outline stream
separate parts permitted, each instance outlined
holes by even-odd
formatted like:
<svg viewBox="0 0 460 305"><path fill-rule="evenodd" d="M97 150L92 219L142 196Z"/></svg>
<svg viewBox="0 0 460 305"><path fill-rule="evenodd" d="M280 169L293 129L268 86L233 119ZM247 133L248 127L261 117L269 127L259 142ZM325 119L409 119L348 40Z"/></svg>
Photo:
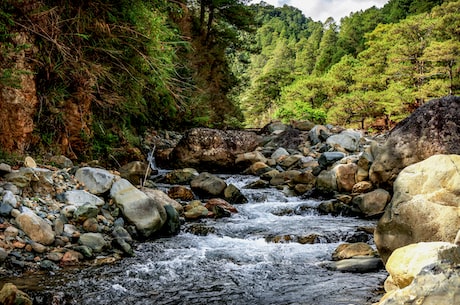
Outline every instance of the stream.
<svg viewBox="0 0 460 305"><path fill-rule="evenodd" d="M377 291L388 274L384 271L369 273L345 273L329 270L323 265L331 259L331 254L339 244L368 236L359 228L375 226L375 221L346 217L337 217L321 215L316 212L319 201L294 197L286 197L281 191L274 189L251 190L243 187L256 178L248 176L224 176L228 183L239 187L249 200L247 204L235 205L239 212L227 218L203 220L184 224L178 236L137 244L135 248L135 257L123 259L114 264L85 268L65 269L52 272L34 274L8 280L33 297L35 304L176 304L303 304L332 305L371 304L380 298ZM201 235L191 234L198 230L207 232Z"/></svg>

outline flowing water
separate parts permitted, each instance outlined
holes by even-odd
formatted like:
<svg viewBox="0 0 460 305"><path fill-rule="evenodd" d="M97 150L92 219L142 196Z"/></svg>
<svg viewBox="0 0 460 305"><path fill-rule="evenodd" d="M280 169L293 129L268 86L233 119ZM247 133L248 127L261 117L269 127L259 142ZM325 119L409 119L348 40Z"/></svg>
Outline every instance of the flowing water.
<svg viewBox="0 0 460 305"><path fill-rule="evenodd" d="M242 190L249 200L248 204L236 205L239 212L228 218L203 220L195 223L187 223L179 235L136 245L136 257L124 259L113 265L100 266L84 269L67 270L44 274L38 274L16 279L15 284L35 298L35 304L240 304L370 304L378 299L375 291L382 283L387 274L383 271L361 274L331 271L324 267L325 262L330 261L332 252L341 242L362 236L361 227L375 226L375 222L353 218L325 216L316 213L317 201L284 196L279 190ZM254 177L226 177L228 183L232 183L241 188ZM212 232L202 236L190 233L198 228ZM315 243L300 243L301 237L311 238Z"/></svg>

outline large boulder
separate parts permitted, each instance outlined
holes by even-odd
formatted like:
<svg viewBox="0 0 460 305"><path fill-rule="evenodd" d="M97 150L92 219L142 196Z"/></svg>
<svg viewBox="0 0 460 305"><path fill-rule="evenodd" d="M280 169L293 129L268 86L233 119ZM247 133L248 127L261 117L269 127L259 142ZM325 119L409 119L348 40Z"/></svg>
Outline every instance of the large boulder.
<svg viewBox="0 0 460 305"><path fill-rule="evenodd" d="M106 193L111 187L113 182L116 176L104 169L88 167L84 167L77 170L75 177L79 182L83 184L85 188L91 193L96 195Z"/></svg>
<svg viewBox="0 0 460 305"><path fill-rule="evenodd" d="M390 257L386 265L386 268L390 274L385 283L385 289L387 293L378 304L383 305L415 304L434 305L446 305L457 304L460 297L460 270L458 267L460 263L460 247L454 244L443 242L433 242L429 243L423 243L413 244L397 249Z"/></svg>
<svg viewBox="0 0 460 305"><path fill-rule="evenodd" d="M452 96L433 100L417 109L407 118L399 123L391 132L386 142L377 150L374 161L370 169L370 179L374 184L391 186L400 171L407 166L422 161L435 154L460 154L460 97Z"/></svg>
<svg viewBox="0 0 460 305"><path fill-rule="evenodd" d="M392 200L385 210L384 214L378 223L375 233L375 242L384 263L394 250L406 245L419 242L438 241L454 242L460 223L460 155L435 155L423 161L405 168L399 175L394 184L394 194Z"/></svg>
<svg viewBox="0 0 460 305"><path fill-rule="evenodd" d="M237 172L244 168L238 168L235 162L239 154L254 151L262 139L253 132L232 130L227 131L205 128L193 128L186 132L184 136L171 153L170 159L173 167L178 168L192 167L200 171L219 172Z"/></svg>
<svg viewBox="0 0 460 305"><path fill-rule="evenodd" d="M352 130L346 130L338 134L333 135L327 138L326 143L332 147L339 151L345 150L349 152L353 152L358 151L361 137L361 135L359 132Z"/></svg>
<svg viewBox="0 0 460 305"><path fill-rule="evenodd" d="M210 173L204 172L192 180L190 184L192 191L198 195L205 198L214 197L218 197L222 195L224 191L227 186L226 182L222 179Z"/></svg>
<svg viewBox="0 0 460 305"><path fill-rule="evenodd" d="M134 224L139 234L144 237L148 237L161 229L167 218L166 212L163 206L132 185L128 180L122 179L113 184L110 193L111 196L119 207L127 220Z"/></svg>

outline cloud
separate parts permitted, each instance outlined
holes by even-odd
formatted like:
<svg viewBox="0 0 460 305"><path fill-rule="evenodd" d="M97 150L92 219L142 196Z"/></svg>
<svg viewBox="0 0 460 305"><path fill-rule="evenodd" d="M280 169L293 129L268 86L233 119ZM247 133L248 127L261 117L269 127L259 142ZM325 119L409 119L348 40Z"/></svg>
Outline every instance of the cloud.
<svg viewBox="0 0 460 305"><path fill-rule="evenodd" d="M369 8L373 6L381 7L389 1L387 0L307 0L265 0L265 2L275 6L282 6L286 4L300 9L306 17L310 17L314 20L323 22L329 17L333 17L336 22L339 22L342 17L348 16L351 12L355 12ZM253 0L251 3L258 3L262 1Z"/></svg>

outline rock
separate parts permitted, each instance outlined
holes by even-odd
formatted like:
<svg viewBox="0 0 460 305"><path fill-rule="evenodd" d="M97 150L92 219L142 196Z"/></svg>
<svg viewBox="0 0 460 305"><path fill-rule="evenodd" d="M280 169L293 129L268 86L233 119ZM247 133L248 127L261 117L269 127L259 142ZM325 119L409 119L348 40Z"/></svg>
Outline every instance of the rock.
<svg viewBox="0 0 460 305"><path fill-rule="evenodd" d="M423 267L427 266L436 262L444 260L459 265L460 263L460 248L454 244L445 242L431 242L427 243L421 242L422 243L412 244L396 249L389 258L386 264L386 269L390 274L394 283L400 288L403 288L411 284L416 275L421 271Z"/></svg>
<svg viewBox="0 0 460 305"><path fill-rule="evenodd" d="M290 155L288 151L284 148L280 147L273 152L270 159L277 160L281 157L285 157Z"/></svg>
<svg viewBox="0 0 460 305"><path fill-rule="evenodd" d="M375 234L375 240L378 251L385 263L393 250L406 245L419 242L438 241L454 242L460 223L460 171L460 155L435 155L423 161L405 168L399 175L394 184L394 195L384 214L378 223Z"/></svg>
<svg viewBox="0 0 460 305"><path fill-rule="evenodd" d="M83 223L82 228L87 232L97 233L100 229L98 222L96 218L87 218Z"/></svg>
<svg viewBox="0 0 460 305"><path fill-rule="evenodd" d="M309 135L310 141L312 145L315 145L322 142L322 141L326 141L329 136L330 136L330 132L328 128L322 125L316 125L309 131Z"/></svg>
<svg viewBox="0 0 460 305"><path fill-rule="evenodd" d="M261 152L257 151L252 151L254 152L249 152L237 155L237 157L234 163L238 166L245 167L245 168L257 162L267 163L267 159Z"/></svg>
<svg viewBox="0 0 460 305"><path fill-rule="evenodd" d="M192 167L200 171L219 172L238 172L244 169L244 167L240 168L235 163L238 155L248 152L254 151L262 139L253 132L231 130L227 131L205 128L193 128L186 132L184 136L173 150L170 158L173 162L173 167L178 168Z"/></svg>
<svg viewBox="0 0 460 305"><path fill-rule="evenodd" d="M358 167L358 169L356 175L356 181L359 182L363 181L368 180L369 174L369 170L371 166L373 161L373 157L371 153L364 151L360 156L357 163Z"/></svg>
<svg viewBox="0 0 460 305"><path fill-rule="evenodd" d="M5 175L5 177L6 181L10 182L16 186L20 188L22 188L26 187L30 185L31 181L36 180L34 181L38 180L38 178L35 174L34 170L31 168L22 167L18 171L14 171L10 173Z"/></svg>
<svg viewBox="0 0 460 305"><path fill-rule="evenodd" d="M360 181L355 184L352 189L352 194L359 194L366 193L372 190L373 188L373 186L371 182L367 181Z"/></svg>
<svg viewBox="0 0 460 305"><path fill-rule="evenodd" d="M30 297L25 293L17 288L14 284L10 283L5 283L0 291L0 304L7 305L32 305L33 303Z"/></svg>
<svg viewBox="0 0 460 305"><path fill-rule="evenodd" d="M336 170L324 170L320 172L321 173L317 176L316 183L316 188L320 191L324 193L330 193L334 192L338 190L336 174Z"/></svg>
<svg viewBox="0 0 460 305"><path fill-rule="evenodd" d="M224 198L231 204L243 204L248 202L248 200L235 185L231 184L224 189Z"/></svg>
<svg viewBox="0 0 460 305"><path fill-rule="evenodd" d="M330 145L332 147L338 150L337 147L341 148L349 152L354 152L358 150L361 137L361 135L359 132L352 130L347 130L343 131L339 134L333 135L327 138L326 143Z"/></svg>
<svg viewBox="0 0 460 305"><path fill-rule="evenodd" d="M0 176L3 176L4 175L12 172L12 169L10 165L5 163L0 163Z"/></svg>
<svg viewBox="0 0 460 305"><path fill-rule="evenodd" d="M210 173L204 172L197 177L192 180L190 184L192 191L198 195L205 198L214 197L219 197L223 192L227 186L225 181Z"/></svg>
<svg viewBox="0 0 460 305"><path fill-rule="evenodd" d="M432 305L450 305L457 304L460 297L460 270L457 264L445 263L437 261L434 264L426 266L417 274L411 284L405 288L392 291L386 294L377 305L392 305L409 304Z"/></svg>
<svg viewBox="0 0 460 305"><path fill-rule="evenodd" d="M344 153L340 152L325 152L323 153L322 153L318 160L319 165L324 169L327 169L329 166L342 159L346 156Z"/></svg>
<svg viewBox="0 0 460 305"><path fill-rule="evenodd" d="M251 175L261 176L266 173L273 170L273 168L272 168L265 163L261 162L256 162L252 164L246 171L247 174L253 174Z"/></svg>
<svg viewBox="0 0 460 305"><path fill-rule="evenodd" d="M111 196L121 210L125 218L130 222L135 225L140 235L147 238L157 231L161 229L166 220L166 213L163 206L136 188L125 178L113 183L110 193Z"/></svg>
<svg viewBox="0 0 460 305"><path fill-rule="evenodd" d="M29 243L34 251L37 253L43 254L44 253L47 251L48 251L48 247L45 246L39 243L33 241L29 241Z"/></svg>
<svg viewBox="0 0 460 305"><path fill-rule="evenodd" d="M340 260L352 258L358 256L375 256L375 252L373 248L369 245L365 243L361 242L357 242L359 243L345 243L338 246L334 251L332 255L332 259L335 260Z"/></svg>
<svg viewBox="0 0 460 305"><path fill-rule="evenodd" d="M161 230L161 234L168 236L170 236L179 234L181 227L181 223L179 215L177 211L173 206L169 205L165 205L164 207L167 215L167 219Z"/></svg>
<svg viewBox="0 0 460 305"><path fill-rule="evenodd" d="M185 207L185 211L184 214L185 218L191 220L195 220L203 217L207 217L209 212L207 208L202 205L200 201L196 200L190 203Z"/></svg>
<svg viewBox="0 0 460 305"><path fill-rule="evenodd" d="M104 200L99 197L88 192L84 190L69 190L71 191L66 191L63 196L64 197L65 203L78 207L88 203L95 206L100 207L104 205Z"/></svg>
<svg viewBox="0 0 460 305"><path fill-rule="evenodd" d="M32 211L28 209L24 208L24 212L16 217L16 221L21 229L34 241L40 243L44 245L49 245L53 243L55 238L54 232L50 224L48 224L45 220L38 216Z"/></svg>
<svg viewBox="0 0 460 305"><path fill-rule="evenodd" d="M281 157L278 160L278 164L284 169L288 169L294 166L300 162L302 160L303 156L301 155L289 155L291 156Z"/></svg>
<svg viewBox="0 0 460 305"><path fill-rule="evenodd" d="M205 207L210 211L214 210L213 209L213 207L218 206L232 213L236 213L238 212L236 208L226 201L222 199L216 198L211 199L207 200Z"/></svg>
<svg viewBox="0 0 460 305"><path fill-rule="evenodd" d="M351 192L356 182L355 177L355 175L357 171L357 165L353 163L348 163L350 164L341 164L337 165L334 169L336 178L338 192Z"/></svg>
<svg viewBox="0 0 460 305"><path fill-rule="evenodd" d="M2 216L6 217L10 216L11 212L13 209L14 208L10 205L3 202L1 202L0 205L0 216Z"/></svg>
<svg viewBox="0 0 460 305"><path fill-rule="evenodd" d="M199 175L198 171L192 168L186 168L182 169L177 169L173 170L166 174L164 178L167 183L172 184L188 184L195 178Z"/></svg>
<svg viewBox="0 0 460 305"><path fill-rule="evenodd" d="M90 248L95 252L101 252L108 245L106 240L105 242L105 240L103 235L99 233L85 233L81 235L79 239L79 243L84 246L86 246Z"/></svg>
<svg viewBox="0 0 460 305"><path fill-rule="evenodd" d="M127 230L120 226L116 226L112 232L113 241L112 242L115 246L119 247L123 252L129 256L134 256L134 252L131 246L131 244L133 241L131 236L128 232Z"/></svg>
<svg viewBox="0 0 460 305"><path fill-rule="evenodd" d="M70 159L63 155L58 155L60 156L53 156L50 158L50 162L54 165L59 168L69 168L73 167L73 163Z"/></svg>
<svg viewBox="0 0 460 305"><path fill-rule="evenodd" d="M141 183L144 179L146 172L147 168L147 164L143 162L139 161L133 161L124 165L119 169L120 175L123 178L127 180L133 184L134 185L140 185Z"/></svg>
<svg viewBox="0 0 460 305"><path fill-rule="evenodd" d="M24 161L24 166L27 167L32 168L36 168L37 166L36 162L35 161L32 157L28 156L27 156Z"/></svg>
<svg viewBox="0 0 460 305"><path fill-rule="evenodd" d="M160 190L151 189L143 188L142 191L149 197L153 199L156 204L164 207L168 205L173 206L180 215L182 213L184 209L182 205L175 200L169 197L167 194Z"/></svg>
<svg viewBox="0 0 460 305"><path fill-rule="evenodd" d="M384 145L377 150L375 159L370 169L370 178L373 183L379 185L387 185L391 186L399 173L402 169L412 164L419 162L437 154L455 154L460 155L460 97L454 96L448 96L428 102L417 109L408 117L395 126Z"/></svg>
<svg viewBox="0 0 460 305"><path fill-rule="evenodd" d="M303 131L309 131L316 125L312 122L307 120L302 120L304 121L292 121L291 123L293 127L294 128Z"/></svg>
<svg viewBox="0 0 460 305"><path fill-rule="evenodd" d="M115 176L106 170L97 168L88 167L84 167L77 170L75 177L80 183L84 184L85 188L91 193L96 195L105 193L105 192L109 191L114 181Z"/></svg>
<svg viewBox="0 0 460 305"><path fill-rule="evenodd" d="M372 217L377 215L381 215L384 211L386 206L390 200L391 196L389 192L383 189L376 189L376 190L363 194L354 197L352 201L352 208L366 217Z"/></svg>
<svg viewBox="0 0 460 305"><path fill-rule="evenodd" d="M83 222L90 218L94 218L98 215L99 211L99 208L89 203L87 203L80 206L78 206L73 215L74 219L80 222Z"/></svg>
<svg viewBox="0 0 460 305"><path fill-rule="evenodd" d="M194 199L196 197L195 196L191 190L184 186L173 186L175 187L171 187L168 191L168 196L173 199L178 199L184 201L190 201Z"/></svg>
<svg viewBox="0 0 460 305"><path fill-rule="evenodd" d="M8 252L4 249L1 247L0 248L0 263L3 263L6 259L8 256Z"/></svg>
<svg viewBox="0 0 460 305"><path fill-rule="evenodd" d="M286 184L288 182L295 180L295 178L301 174L301 172L297 170L287 170L289 171L280 172L275 175L270 181L270 185L275 186Z"/></svg>
<svg viewBox="0 0 460 305"><path fill-rule="evenodd" d="M355 273L361 273L374 272L379 270L384 266L380 258L370 257L355 257L353 258L340 260L332 263L326 266L327 268L335 271Z"/></svg>
<svg viewBox="0 0 460 305"><path fill-rule="evenodd" d="M81 260L84 258L82 254L79 252L72 250L67 250L64 254L60 262L61 265L64 266L69 266L78 264L80 260Z"/></svg>
<svg viewBox="0 0 460 305"><path fill-rule="evenodd" d="M319 213L324 214L330 214L335 216L342 215L346 216L352 214L350 206L347 205L343 203L338 200L327 200L329 201L324 201L319 204L318 208L317 208Z"/></svg>
<svg viewBox="0 0 460 305"><path fill-rule="evenodd" d="M19 207L18 202L15 196L11 191L7 190L3 193L2 203L5 204L9 205L13 208L17 208Z"/></svg>
<svg viewBox="0 0 460 305"><path fill-rule="evenodd" d="M4 236L7 238L15 239L19 234L19 230L16 227L12 226L8 226L4 231Z"/></svg>

